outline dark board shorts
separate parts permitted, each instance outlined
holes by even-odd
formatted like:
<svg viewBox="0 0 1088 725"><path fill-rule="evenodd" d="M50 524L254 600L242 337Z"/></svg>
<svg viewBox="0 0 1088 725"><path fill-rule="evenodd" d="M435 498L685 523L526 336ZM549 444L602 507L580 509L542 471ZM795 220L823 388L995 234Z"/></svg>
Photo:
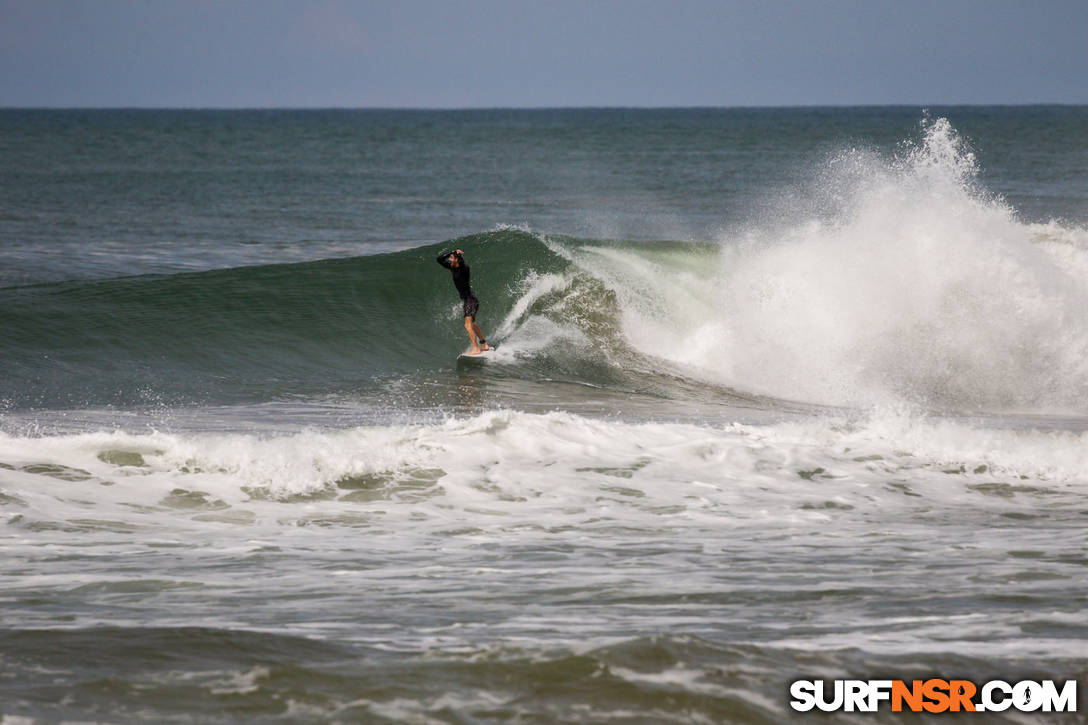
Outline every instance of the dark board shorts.
<svg viewBox="0 0 1088 725"><path fill-rule="evenodd" d="M470 296L463 299L463 313L465 317L468 317L475 321L479 306L479 302L475 296Z"/></svg>

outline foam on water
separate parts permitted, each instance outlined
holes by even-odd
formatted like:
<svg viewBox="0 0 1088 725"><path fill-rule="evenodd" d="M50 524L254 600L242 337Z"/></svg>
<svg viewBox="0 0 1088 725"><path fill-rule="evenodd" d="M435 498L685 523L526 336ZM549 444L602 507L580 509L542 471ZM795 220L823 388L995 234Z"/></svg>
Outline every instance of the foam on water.
<svg viewBox="0 0 1088 725"><path fill-rule="evenodd" d="M839 154L801 194L783 195L778 216L723 238L718 261L681 246L668 255L625 248L582 247L567 252L583 272L604 283L616 297L625 341L634 349L669 362L689 374L747 392L832 405L867 406L906 402L933 409L1085 413L1088 391L1088 231L1059 224L1023 224L1003 201L979 188L974 157L946 119L923 123L923 139L916 145L904 145L893 159L858 150Z"/></svg>
<svg viewBox="0 0 1088 725"><path fill-rule="evenodd" d="M561 413L539 414L495 411L439 424L365 427L327 431L309 430L290 435L89 433L36 438L0 434L0 461L5 493L35 504L43 516L67 516L73 487L93 494L93 507L170 504L171 494L201 492L188 502L214 498L232 507L264 500L288 502L340 499L328 506L369 506L404 502L413 517L440 511L443 523L452 512L479 525L492 519L473 510L477 504L508 519L541 522L542 512L551 512L555 526L606 512L633 526L657 526L664 509L711 524L714 517L736 521L782 517L798 521L823 519L825 514L797 508L798 498L814 493L868 507L904 504L899 492L884 485L891 476L921 487L927 502L980 504L974 484L992 488L1041 487L1074 495L1088 479L1088 434L1074 431L979 427L949 420L928 420L897 412L876 413L863 420L813 418L760 426L736 424L717 426L671 423L624 423ZM153 520L165 508L144 512ZM602 506L601 492L611 492Z"/></svg>
<svg viewBox="0 0 1088 725"><path fill-rule="evenodd" d="M0 552L12 566L0 579L9 610L24 628L126 626L241 628L447 657L501 642L540 654L614 646L637 632L660 632L798 652L844 648L886 656L950 652L978 658L1074 658L1084 651L1083 612L1083 502L1088 489L1088 432L998 429L889 413L858 420L809 418L762 426L616 422L572 415L493 411L442 423L300 432L291 435L98 433L31 438L0 435L0 506L10 535L0 540Z"/></svg>
<svg viewBox="0 0 1088 725"><path fill-rule="evenodd" d="M406 668L409 678L468 678L449 687L514 696L572 656L587 659L607 680L578 678L578 687L668 689L678 696L777 703L781 677L722 685L722 657L745 667L766 657L781 671L826 672L858 658L918 657L928 673L951 661L958 672L1029 659L1061 673L1084 652L1083 505L1088 477L1088 432L983 427L889 412L860 420L808 418L768 425L617 422L561 413L490 412L440 423L257 435L90 433L39 438L0 435L0 507L8 534L0 540L7 613L24 630L127 628L245 630L360 647L359 662ZM623 656L642 633L664 634L683 652L665 660L654 647ZM445 686L438 682L424 692L404 694L406 712L432 711ZM477 666L524 672L529 681L482 687ZM742 648L691 662L703 642ZM367 700L369 713L388 706L395 687ZM251 687L245 676L215 689ZM223 671L222 654L213 654L209 669ZM879 666L853 663L859 675Z"/></svg>

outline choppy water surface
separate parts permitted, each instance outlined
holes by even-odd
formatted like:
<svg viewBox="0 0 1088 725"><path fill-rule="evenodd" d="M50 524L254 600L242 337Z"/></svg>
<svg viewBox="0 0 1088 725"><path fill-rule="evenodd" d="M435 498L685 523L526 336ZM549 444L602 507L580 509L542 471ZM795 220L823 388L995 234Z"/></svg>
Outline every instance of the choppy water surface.
<svg viewBox="0 0 1088 725"><path fill-rule="evenodd" d="M1088 509L1088 244L1083 109L1034 109L691 111L280 113L0 112L0 254L0 548L0 715L34 721L794 722L787 686L797 678L1085 679ZM466 345L453 285L433 258L450 246L466 250L487 336L500 348L486 363L455 362ZM987 722L1032 722L1011 710ZM859 720L899 721L890 711Z"/></svg>

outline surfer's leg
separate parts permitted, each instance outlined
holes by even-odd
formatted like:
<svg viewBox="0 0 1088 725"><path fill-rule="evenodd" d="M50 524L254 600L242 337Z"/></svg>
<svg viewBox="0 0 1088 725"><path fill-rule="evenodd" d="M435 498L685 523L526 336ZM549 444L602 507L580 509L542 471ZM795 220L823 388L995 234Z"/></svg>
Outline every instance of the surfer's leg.
<svg viewBox="0 0 1088 725"><path fill-rule="evenodd" d="M469 336L472 347L472 354L477 354L481 352L481 349L477 341L476 331L477 329L471 317L465 316L465 328Z"/></svg>
<svg viewBox="0 0 1088 725"><path fill-rule="evenodd" d="M480 343L481 349L485 351L490 349L489 345L484 341L485 339L481 329L473 320L472 324L473 332Z"/></svg>

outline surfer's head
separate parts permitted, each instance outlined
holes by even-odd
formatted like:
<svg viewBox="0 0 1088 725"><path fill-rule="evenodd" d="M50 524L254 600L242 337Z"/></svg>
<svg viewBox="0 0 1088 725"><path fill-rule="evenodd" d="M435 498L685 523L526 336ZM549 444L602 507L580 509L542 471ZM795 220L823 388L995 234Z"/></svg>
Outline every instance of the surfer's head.
<svg viewBox="0 0 1088 725"><path fill-rule="evenodd" d="M450 253L448 260L450 261L451 265L455 267L459 266L461 259L461 257L455 253Z"/></svg>

